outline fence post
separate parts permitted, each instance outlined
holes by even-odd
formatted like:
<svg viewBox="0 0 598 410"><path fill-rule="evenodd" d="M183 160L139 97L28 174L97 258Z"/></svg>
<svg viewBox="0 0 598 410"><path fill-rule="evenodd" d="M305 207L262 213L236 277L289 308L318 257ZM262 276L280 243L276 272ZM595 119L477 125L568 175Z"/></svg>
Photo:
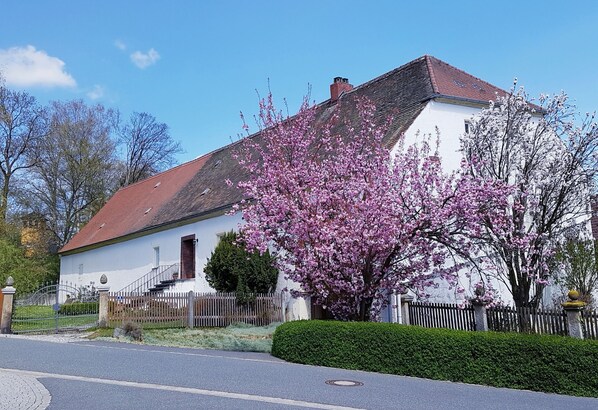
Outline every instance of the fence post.
<svg viewBox="0 0 598 410"><path fill-rule="evenodd" d="M477 302L473 299L471 302L474 310L475 326L475 331L483 331L485 332L489 330L488 323L486 305L485 303Z"/></svg>
<svg viewBox="0 0 598 410"><path fill-rule="evenodd" d="M283 289L281 292L281 307L282 321L283 323L286 322L286 302L287 304L286 290Z"/></svg>
<svg viewBox="0 0 598 410"><path fill-rule="evenodd" d="M103 274L100 279L100 284L97 288L99 295L99 310L98 327L103 328L107 328L109 323L108 316L108 311L109 293L110 287L107 283L107 278L105 274Z"/></svg>
<svg viewBox="0 0 598 410"><path fill-rule="evenodd" d="M581 315L581 311L585 308L586 304L585 302L579 300L579 292L575 290L570 290L568 293L569 300L561 304L566 313L567 318L568 332L569 336L575 338L582 339L584 338L582 325L581 321L582 319Z"/></svg>
<svg viewBox="0 0 598 410"><path fill-rule="evenodd" d="M187 324L189 328L193 328L194 327L195 315L194 311L195 299L194 291L191 289L188 293L188 311Z"/></svg>
<svg viewBox="0 0 598 410"><path fill-rule="evenodd" d="M8 334L13 332L11 330L12 316L13 299L16 289L12 286L14 283L13 277L9 276L6 281L6 287L2 289L3 299L2 313L0 321L0 334Z"/></svg>
<svg viewBox="0 0 598 410"><path fill-rule="evenodd" d="M414 301L414 297L410 295L406 294L400 296L401 305L401 309L402 323L409 326L410 322L409 309L409 304Z"/></svg>
<svg viewBox="0 0 598 410"><path fill-rule="evenodd" d="M399 321L400 314L398 314L398 309L397 294L395 290L392 290L389 296L389 300L387 308L390 314L390 323L398 323Z"/></svg>

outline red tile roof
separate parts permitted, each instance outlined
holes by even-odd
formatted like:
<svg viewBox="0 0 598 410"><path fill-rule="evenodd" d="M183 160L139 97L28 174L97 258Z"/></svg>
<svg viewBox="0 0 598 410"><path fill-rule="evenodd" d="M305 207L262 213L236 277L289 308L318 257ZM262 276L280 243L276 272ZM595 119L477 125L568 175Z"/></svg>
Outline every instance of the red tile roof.
<svg viewBox="0 0 598 410"><path fill-rule="evenodd" d="M70 253L84 250L91 246L98 246L155 228L184 221L214 212L219 212L242 199L242 193L224 182L228 178L235 184L246 176L232 156L235 143L192 161L184 164L118 191L81 231L72 238L70 242L61 249L60 253ZM382 123L391 115L394 119L386 138L386 143L391 147L408 128L430 100L441 97L484 104L504 91L485 82L431 56L423 56L342 94L338 100L327 100L319 105L316 121L324 121L339 110L341 124L356 118L355 100L362 97L370 99L377 107L377 118ZM258 133L251 138L261 138Z"/></svg>
<svg viewBox="0 0 598 410"><path fill-rule="evenodd" d="M81 247L106 241L140 231L150 226L155 226L168 221L162 221L156 217L164 207L168 206L176 194L191 180L210 158L209 154L119 190L83 228L60 250L61 254Z"/></svg>
<svg viewBox="0 0 598 410"><path fill-rule="evenodd" d="M495 99L497 95L503 96L507 93L499 88L431 56L424 56L430 73L430 77L434 91L440 95L477 101L487 102Z"/></svg>

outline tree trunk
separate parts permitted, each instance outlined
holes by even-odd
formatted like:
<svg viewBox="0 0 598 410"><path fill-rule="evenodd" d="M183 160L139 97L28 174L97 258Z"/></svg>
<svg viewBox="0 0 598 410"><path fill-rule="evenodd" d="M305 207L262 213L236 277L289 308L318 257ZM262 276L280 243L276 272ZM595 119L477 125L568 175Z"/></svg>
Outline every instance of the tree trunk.
<svg viewBox="0 0 598 410"><path fill-rule="evenodd" d="M8 206L9 186L11 174L5 174L4 177L0 201L0 220L5 222Z"/></svg>

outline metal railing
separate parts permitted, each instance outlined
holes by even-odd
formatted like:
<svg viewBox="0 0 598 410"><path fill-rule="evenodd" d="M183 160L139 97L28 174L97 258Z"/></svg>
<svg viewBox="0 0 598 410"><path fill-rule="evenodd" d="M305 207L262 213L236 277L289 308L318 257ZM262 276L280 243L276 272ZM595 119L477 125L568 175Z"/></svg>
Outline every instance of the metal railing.
<svg viewBox="0 0 598 410"><path fill-rule="evenodd" d="M498 331L542 334L559 335L567 335L568 333L566 314L562 309L542 309L527 307L509 307L497 306L486 309L488 320L489 330Z"/></svg>
<svg viewBox="0 0 598 410"><path fill-rule="evenodd" d="M148 290L162 281L171 280L173 279L174 275L179 273L179 264L177 263L170 265L161 265L153 269L148 273L118 291L120 293L138 294L140 295L148 291Z"/></svg>

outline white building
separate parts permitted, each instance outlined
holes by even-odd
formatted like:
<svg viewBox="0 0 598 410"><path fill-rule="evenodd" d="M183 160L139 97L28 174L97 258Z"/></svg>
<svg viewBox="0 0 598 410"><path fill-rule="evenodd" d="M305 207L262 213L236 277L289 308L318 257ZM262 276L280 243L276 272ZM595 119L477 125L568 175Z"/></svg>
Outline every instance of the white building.
<svg viewBox="0 0 598 410"><path fill-rule="evenodd" d="M210 291L202 269L216 245L220 234L235 229L242 221L240 216L225 216L232 205L242 199L241 192L225 183L226 178L236 182L243 178L243 172L231 155L236 144L232 144L118 191L81 231L61 251L60 279L83 286L91 281L98 283L100 276L105 273L112 291L119 291L143 276L152 277L172 264L180 264L178 279L169 289L175 291ZM505 95L504 91L431 56L424 56L357 87L351 86L345 78L336 77L331 87L331 98L319 104L319 119L326 119L336 110L340 109L341 118L351 114L349 109L356 98L367 97L375 104L382 118L392 115L395 119L386 137L387 144L393 148L401 134L405 134L407 144L422 134L435 134L437 126L442 136L440 150L446 169L456 169L460 164L459 137L464 131L469 119L498 95ZM309 316L308 306L300 300L291 310L293 318ZM279 289L290 286L284 279L279 278ZM451 295L441 294L444 299Z"/></svg>

